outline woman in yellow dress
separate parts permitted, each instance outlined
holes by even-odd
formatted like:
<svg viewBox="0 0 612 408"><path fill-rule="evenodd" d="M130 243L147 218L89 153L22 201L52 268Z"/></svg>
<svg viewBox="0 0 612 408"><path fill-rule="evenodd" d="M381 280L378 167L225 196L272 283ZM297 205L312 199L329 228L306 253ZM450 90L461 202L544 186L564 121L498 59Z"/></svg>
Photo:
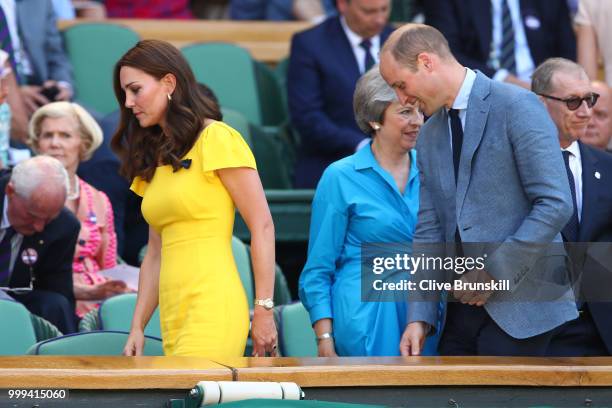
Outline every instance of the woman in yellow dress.
<svg viewBox="0 0 612 408"><path fill-rule="evenodd" d="M111 144L122 161L121 173L132 181L131 190L143 197L142 212L150 227L147 253L141 266L138 296L130 333L124 351L125 355L141 355L144 343L143 329L159 303L163 346L165 355L187 355L213 358L238 357L243 355L249 330L249 305L232 255L231 242L236 206L250 229L256 298L252 323L253 355L275 354L277 334L271 309L274 283L274 227L252 153L239 133L219 120L220 114L209 99L199 92L194 76L186 60L175 47L163 41L144 40L128 51L116 64L114 72L114 90L121 107L121 122Z"/></svg>

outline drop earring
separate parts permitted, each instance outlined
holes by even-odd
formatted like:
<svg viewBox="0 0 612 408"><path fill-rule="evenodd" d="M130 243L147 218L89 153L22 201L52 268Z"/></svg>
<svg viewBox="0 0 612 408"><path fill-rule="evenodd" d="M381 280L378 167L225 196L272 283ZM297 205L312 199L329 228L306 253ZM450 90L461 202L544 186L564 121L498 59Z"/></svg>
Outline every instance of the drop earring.
<svg viewBox="0 0 612 408"><path fill-rule="evenodd" d="M172 97L170 93L167 94L168 101L171 101L172 99Z"/></svg>

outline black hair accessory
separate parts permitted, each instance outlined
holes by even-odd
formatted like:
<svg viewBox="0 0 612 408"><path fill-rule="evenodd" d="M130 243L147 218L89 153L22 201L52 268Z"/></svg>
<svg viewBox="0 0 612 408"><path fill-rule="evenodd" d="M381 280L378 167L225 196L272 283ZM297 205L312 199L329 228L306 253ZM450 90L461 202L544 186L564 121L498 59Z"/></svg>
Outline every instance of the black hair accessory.
<svg viewBox="0 0 612 408"><path fill-rule="evenodd" d="M190 168L192 161L191 159L185 159L180 162L180 164L183 168L188 169Z"/></svg>

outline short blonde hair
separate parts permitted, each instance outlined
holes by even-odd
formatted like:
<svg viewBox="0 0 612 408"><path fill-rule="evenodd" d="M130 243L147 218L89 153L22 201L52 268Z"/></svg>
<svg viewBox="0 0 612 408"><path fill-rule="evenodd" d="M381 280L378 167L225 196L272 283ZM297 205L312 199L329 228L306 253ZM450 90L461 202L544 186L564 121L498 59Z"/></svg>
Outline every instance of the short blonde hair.
<svg viewBox="0 0 612 408"><path fill-rule="evenodd" d="M37 154L39 140L41 133L42 122L47 118L58 118L71 117L75 119L78 125L78 132L82 142L82 147L80 160L83 161L90 159L94 151L103 143L103 133L100 127L93 117L82 107L75 103L61 101L47 104L36 110L29 123L28 140L28 144Z"/></svg>

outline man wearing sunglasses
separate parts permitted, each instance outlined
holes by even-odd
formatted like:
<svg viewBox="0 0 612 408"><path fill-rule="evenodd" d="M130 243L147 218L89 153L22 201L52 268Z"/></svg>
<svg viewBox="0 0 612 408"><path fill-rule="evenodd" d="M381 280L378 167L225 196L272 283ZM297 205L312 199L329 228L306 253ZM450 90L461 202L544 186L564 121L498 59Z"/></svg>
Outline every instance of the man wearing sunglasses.
<svg viewBox="0 0 612 408"><path fill-rule="evenodd" d="M11 171L0 176L0 211L2 215L0 226L0 288L13 298L26 306L29 311L44 318L54 324L64 334L76 331L75 304L72 277L72 260L80 226L79 222L64 206L67 190L67 175L65 169L58 160L47 156L39 156L20 163Z"/></svg>
<svg viewBox="0 0 612 408"><path fill-rule="evenodd" d="M532 77L532 91L539 95L557 128L560 147L562 151L573 200L574 212L568 223L561 232L572 261L580 276L577 286L579 317L562 325L553 339L549 349L552 355L563 356L595 356L612 354L612 302L596 302L591 300L612 300L609 289L612 282L612 262L595 262L591 254L602 249L611 257L612 245L604 244L612 242L612 155L583 143L580 139L585 135L594 107L598 102L599 94L595 93L586 73L581 66L572 61L560 58L554 58L545 61L537 68ZM605 299L591 295L599 288L606 288Z"/></svg>

